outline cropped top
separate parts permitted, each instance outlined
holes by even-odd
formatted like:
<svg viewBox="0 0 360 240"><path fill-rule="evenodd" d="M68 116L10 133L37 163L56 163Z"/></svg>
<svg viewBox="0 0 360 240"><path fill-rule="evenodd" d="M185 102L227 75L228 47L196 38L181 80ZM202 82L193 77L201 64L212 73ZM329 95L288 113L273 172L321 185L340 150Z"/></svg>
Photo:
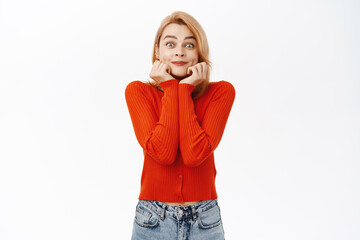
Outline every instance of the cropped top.
<svg viewBox="0 0 360 240"><path fill-rule="evenodd" d="M125 97L136 138L143 150L144 158L139 199L148 200L155 200L165 202L182 202L208 200L217 199L217 194L215 184L215 179L217 173L214 160L214 152L221 140L235 97L235 89L232 84L226 81L210 82L207 91L198 99L194 100L191 95L195 85L179 82L176 78L159 83L163 92L149 84L139 81L130 82L125 88Z"/></svg>

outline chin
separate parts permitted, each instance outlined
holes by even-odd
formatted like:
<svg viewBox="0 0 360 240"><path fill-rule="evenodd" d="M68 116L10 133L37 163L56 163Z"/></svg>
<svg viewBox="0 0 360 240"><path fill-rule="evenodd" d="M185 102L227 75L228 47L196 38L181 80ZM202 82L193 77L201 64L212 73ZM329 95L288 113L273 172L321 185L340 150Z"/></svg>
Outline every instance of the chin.
<svg viewBox="0 0 360 240"><path fill-rule="evenodd" d="M187 76L186 72L182 72L172 71L171 74L172 75L175 77L182 78Z"/></svg>
<svg viewBox="0 0 360 240"><path fill-rule="evenodd" d="M187 77L187 75L183 75L183 74L180 75L172 74L172 76L179 80L181 80Z"/></svg>

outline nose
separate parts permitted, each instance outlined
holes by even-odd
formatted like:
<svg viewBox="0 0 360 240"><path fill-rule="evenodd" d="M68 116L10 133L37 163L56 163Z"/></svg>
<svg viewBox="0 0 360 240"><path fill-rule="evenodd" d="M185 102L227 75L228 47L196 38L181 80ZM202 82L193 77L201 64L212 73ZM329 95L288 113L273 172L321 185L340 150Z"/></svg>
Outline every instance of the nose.
<svg viewBox="0 0 360 240"><path fill-rule="evenodd" d="M177 49L175 53L176 56L184 56L184 52L182 48L180 47L178 48Z"/></svg>

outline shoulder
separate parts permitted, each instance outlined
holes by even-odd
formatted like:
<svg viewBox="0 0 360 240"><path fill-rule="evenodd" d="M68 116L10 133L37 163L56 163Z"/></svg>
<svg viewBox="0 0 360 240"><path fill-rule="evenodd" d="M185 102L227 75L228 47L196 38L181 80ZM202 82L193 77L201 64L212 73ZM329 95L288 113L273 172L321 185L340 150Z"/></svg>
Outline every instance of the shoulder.
<svg viewBox="0 0 360 240"><path fill-rule="evenodd" d="M127 84L126 88L125 89L125 93L126 95L134 93L145 93L152 90L150 89L153 88L149 83L138 80L136 80Z"/></svg>
<svg viewBox="0 0 360 240"><path fill-rule="evenodd" d="M127 84L126 89L125 87L125 91L129 91L141 89L148 88L146 87L151 86L147 83L139 80L134 80L136 81L133 81Z"/></svg>
<svg viewBox="0 0 360 240"><path fill-rule="evenodd" d="M236 91L235 92L235 88L230 82L223 80L216 82L210 82L209 85L209 91L213 92L215 94L225 95L224 94L231 96L229 97L235 97Z"/></svg>

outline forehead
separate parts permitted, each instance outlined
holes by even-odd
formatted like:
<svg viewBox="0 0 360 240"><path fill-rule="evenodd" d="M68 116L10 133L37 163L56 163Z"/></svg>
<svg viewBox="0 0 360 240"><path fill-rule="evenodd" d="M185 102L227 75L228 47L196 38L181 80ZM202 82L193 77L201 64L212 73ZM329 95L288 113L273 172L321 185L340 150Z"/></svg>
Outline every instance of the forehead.
<svg viewBox="0 0 360 240"><path fill-rule="evenodd" d="M162 34L161 39L162 41L165 36L170 35L174 36L178 38L178 40L183 40L185 37L194 36L194 35L186 25L182 25L174 23L171 23L165 27Z"/></svg>

